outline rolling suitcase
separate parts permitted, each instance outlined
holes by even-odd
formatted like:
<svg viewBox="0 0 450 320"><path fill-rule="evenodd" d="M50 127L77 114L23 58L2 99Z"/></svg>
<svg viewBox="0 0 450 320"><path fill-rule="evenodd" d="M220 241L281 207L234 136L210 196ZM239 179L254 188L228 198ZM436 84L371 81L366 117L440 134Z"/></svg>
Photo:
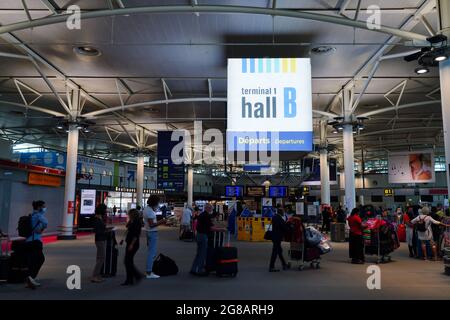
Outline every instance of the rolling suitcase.
<svg viewBox="0 0 450 320"><path fill-rule="evenodd" d="M216 275L220 277L226 277L224 276L234 277L238 274L238 251L236 247L230 247L230 235L228 232L228 239L227 246L218 247L216 250Z"/></svg>
<svg viewBox="0 0 450 320"><path fill-rule="evenodd" d="M115 237L115 233L112 229L108 234L106 248L106 253L105 262L102 269L101 274L104 277L113 277L115 276L117 272L118 254L117 242Z"/></svg>
<svg viewBox="0 0 450 320"><path fill-rule="evenodd" d="M8 280L8 276L10 267L10 257L8 253L9 248L9 241L8 237L1 237L0 240L0 282L5 282Z"/></svg>
<svg viewBox="0 0 450 320"><path fill-rule="evenodd" d="M208 244L206 260L205 267L205 271L209 273L210 272L214 272L216 271L217 263L217 248L222 247L223 245L223 234L220 232L212 232L212 233L208 235Z"/></svg>
<svg viewBox="0 0 450 320"><path fill-rule="evenodd" d="M404 224L399 224L398 227L397 232L398 240L401 242L406 242L406 225Z"/></svg>

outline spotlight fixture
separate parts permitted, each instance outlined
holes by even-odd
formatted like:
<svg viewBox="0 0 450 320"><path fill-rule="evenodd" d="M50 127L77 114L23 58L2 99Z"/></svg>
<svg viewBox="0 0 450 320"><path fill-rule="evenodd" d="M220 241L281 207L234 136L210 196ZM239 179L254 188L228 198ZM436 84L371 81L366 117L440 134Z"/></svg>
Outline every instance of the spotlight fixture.
<svg viewBox="0 0 450 320"><path fill-rule="evenodd" d="M436 62L439 62L444 61L448 59L448 55L444 54L440 54L438 55L434 58L435 63Z"/></svg>
<svg viewBox="0 0 450 320"><path fill-rule="evenodd" d="M83 128L83 130L84 133L89 133L90 131L91 130L87 127Z"/></svg>
<svg viewBox="0 0 450 320"><path fill-rule="evenodd" d="M339 132L336 130L337 129L333 130L333 132L331 133L336 134Z"/></svg>
<svg viewBox="0 0 450 320"><path fill-rule="evenodd" d="M59 124L55 127L59 130L63 130L64 129L64 125L63 124Z"/></svg>
<svg viewBox="0 0 450 320"><path fill-rule="evenodd" d="M427 67L423 66L419 66L421 67L417 67L415 70L415 73L420 74L425 74L429 72L430 71Z"/></svg>

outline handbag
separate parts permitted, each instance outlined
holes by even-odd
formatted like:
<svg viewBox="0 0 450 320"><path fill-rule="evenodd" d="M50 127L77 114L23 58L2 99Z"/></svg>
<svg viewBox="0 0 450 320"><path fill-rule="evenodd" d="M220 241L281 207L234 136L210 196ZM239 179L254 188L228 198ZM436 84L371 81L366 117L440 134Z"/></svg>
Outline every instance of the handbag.
<svg viewBox="0 0 450 320"><path fill-rule="evenodd" d="M267 230L264 235L264 239L267 240L271 240L273 239L272 232L272 224L270 224Z"/></svg>

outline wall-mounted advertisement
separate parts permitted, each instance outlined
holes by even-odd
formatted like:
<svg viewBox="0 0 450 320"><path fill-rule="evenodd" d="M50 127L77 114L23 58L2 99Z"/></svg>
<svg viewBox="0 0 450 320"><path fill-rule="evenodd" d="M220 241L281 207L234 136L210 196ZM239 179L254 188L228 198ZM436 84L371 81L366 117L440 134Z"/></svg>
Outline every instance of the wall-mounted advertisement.
<svg viewBox="0 0 450 320"><path fill-rule="evenodd" d="M313 134L312 121L311 65L309 58L243 58L239 59L228 59L227 98L227 151L311 151Z"/></svg>
<svg viewBox="0 0 450 320"><path fill-rule="evenodd" d="M432 151L426 150L421 151L403 152L390 153L388 158L389 174L389 183L430 183L435 182L434 163L434 155Z"/></svg>
<svg viewBox="0 0 450 320"><path fill-rule="evenodd" d="M81 192L81 201L80 214L83 215L91 215L95 213L96 199L96 190L90 189L82 189Z"/></svg>
<svg viewBox="0 0 450 320"><path fill-rule="evenodd" d="M320 166L320 158L305 158L303 162L303 169L305 173L305 178L301 185L321 185ZM337 185L337 166L336 159L329 159L329 181L330 185Z"/></svg>

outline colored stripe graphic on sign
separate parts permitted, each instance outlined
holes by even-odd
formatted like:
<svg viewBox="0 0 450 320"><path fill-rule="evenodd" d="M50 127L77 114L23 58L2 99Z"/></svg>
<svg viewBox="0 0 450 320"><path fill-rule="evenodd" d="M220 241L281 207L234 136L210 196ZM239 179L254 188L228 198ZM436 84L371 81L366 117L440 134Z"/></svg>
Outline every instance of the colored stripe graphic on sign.
<svg viewBox="0 0 450 320"><path fill-rule="evenodd" d="M293 73L297 72L297 67L296 58L242 58L242 73Z"/></svg>

